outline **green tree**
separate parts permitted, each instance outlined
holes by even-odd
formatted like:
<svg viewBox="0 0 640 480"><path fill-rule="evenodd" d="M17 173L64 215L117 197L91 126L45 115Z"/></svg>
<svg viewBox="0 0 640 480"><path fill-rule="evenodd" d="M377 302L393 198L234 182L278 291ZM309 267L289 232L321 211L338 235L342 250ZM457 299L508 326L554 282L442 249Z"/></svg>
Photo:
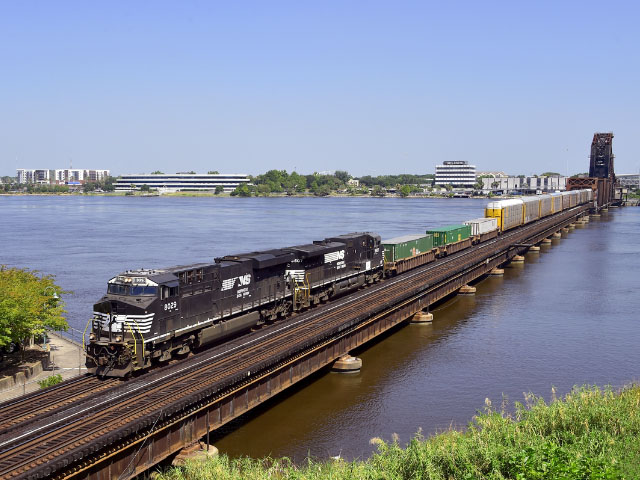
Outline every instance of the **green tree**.
<svg viewBox="0 0 640 480"><path fill-rule="evenodd" d="M385 192L381 185L374 185L371 191L371 195L374 196L383 197L385 196Z"/></svg>
<svg viewBox="0 0 640 480"><path fill-rule="evenodd" d="M263 183L265 184L260 184L256 186L256 193L260 195L267 196L271 193L271 189L269 184Z"/></svg>
<svg viewBox="0 0 640 480"><path fill-rule="evenodd" d="M314 193L317 196L327 196L331 194L331 188L328 184L324 184L324 185L319 186Z"/></svg>
<svg viewBox="0 0 640 480"><path fill-rule="evenodd" d="M400 193L401 197L405 197L409 196L412 192L413 188L409 185L402 185L399 190L399 195Z"/></svg>
<svg viewBox="0 0 640 480"><path fill-rule="evenodd" d="M542 176L561 176L561 174L556 172L545 172L540 175Z"/></svg>
<svg viewBox="0 0 640 480"><path fill-rule="evenodd" d="M336 172L335 170L334 176L341 181L341 182L346 184L346 182L352 178L350 174L346 171L337 170Z"/></svg>
<svg viewBox="0 0 640 480"><path fill-rule="evenodd" d="M163 175L164 173L164 172L157 170L150 173L153 175Z"/></svg>
<svg viewBox="0 0 640 480"><path fill-rule="evenodd" d="M251 196L251 191L248 186L248 185L244 184L240 184L231 194L232 196L249 197Z"/></svg>
<svg viewBox="0 0 640 480"><path fill-rule="evenodd" d="M145 192L149 192L150 190L150 189L149 185L145 184L144 184L140 187L140 191Z"/></svg>
<svg viewBox="0 0 640 480"><path fill-rule="evenodd" d="M214 192L216 195L220 194L224 192L224 187L220 185L218 185L217 187L216 185L215 192Z"/></svg>
<svg viewBox="0 0 640 480"><path fill-rule="evenodd" d="M307 184L307 180L305 176L300 175L294 171L289 175L284 187L287 193L287 194L291 195L295 193L304 193L306 189Z"/></svg>
<svg viewBox="0 0 640 480"><path fill-rule="evenodd" d="M53 275L39 275L38 272L11 267L0 266L0 347L12 341L18 341L24 343L33 335L42 334L48 328L55 330L66 330L68 325L64 317L63 303L59 299L62 294L67 293L54 283Z"/></svg>
<svg viewBox="0 0 640 480"><path fill-rule="evenodd" d="M116 181L116 177L108 176L103 182L99 182L100 187L103 191L107 192L111 192L115 191L115 187L114 182Z"/></svg>
<svg viewBox="0 0 640 480"><path fill-rule="evenodd" d="M95 190L97 186L96 183L92 182L87 182L83 184L83 192L85 193L89 193Z"/></svg>
<svg viewBox="0 0 640 480"><path fill-rule="evenodd" d="M211 171L208 171L207 174L212 175L218 175L219 173L219 171L215 170Z"/></svg>

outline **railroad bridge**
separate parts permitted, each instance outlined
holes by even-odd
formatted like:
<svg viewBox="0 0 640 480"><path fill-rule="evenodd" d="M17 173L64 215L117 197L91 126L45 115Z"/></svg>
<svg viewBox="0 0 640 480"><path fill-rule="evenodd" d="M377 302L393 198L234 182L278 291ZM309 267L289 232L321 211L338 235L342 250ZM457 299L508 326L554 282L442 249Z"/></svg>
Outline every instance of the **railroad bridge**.
<svg viewBox="0 0 640 480"><path fill-rule="evenodd" d="M172 365L155 370L126 382L111 379L103 381L93 377L81 377L0 405L0 478L90 478L94 479L131 478L204 438L208 443L209 433L319 370L325 368L378 335L428 309L429 305L450 295L560 232L562 228L582 219L589 213L590 205L581 205L507 232L491 240L402 274L348 296L317 307Z"/></svg>
<svg viewBox="0 0 640 480"><path fill-rule="evenodd" d="M613 187L615 180L611 142L613 134L595 134L592 144L590 178L572 180L568 189L591 188L596 192L594 205L580 205L509 231L493 239L402 274L348 296L317 307L181 361L125 382L86 376L0 404L0 478L59 478L123 479L135 477L167 458L203 439L207 442L211 432L312 374L347 356L351 351L408 319L422 317L431 304L468 288L468 284L490 273L552 237L576 221L587 221L590 209L594 214L613 203Z"/></svg>

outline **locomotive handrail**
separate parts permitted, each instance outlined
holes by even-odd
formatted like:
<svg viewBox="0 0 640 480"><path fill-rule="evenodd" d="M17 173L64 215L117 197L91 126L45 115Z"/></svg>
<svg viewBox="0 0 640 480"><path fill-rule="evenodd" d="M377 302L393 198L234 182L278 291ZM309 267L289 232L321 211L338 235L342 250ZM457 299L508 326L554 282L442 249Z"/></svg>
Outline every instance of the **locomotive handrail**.
<svg viewBox="0 0 640 480"><path fill-rule="evenodd" d="M129 328L132 334L132 336L134 340L134 356L135 354L137 359L137 340L133 331L130 324L126 323L128 322L126 321L130 319L126 319L125 322ZM142 346L144 346L144 338L138 324L137 323L135 319L131 318L131 319L134 323L142 341Z"/></svg>
<svg viewBox="0 0 640 480"><path fill-rule="evenodd" d="M82 339L82 344L83 350L86 350L85 341L85 339L86 331L89 325L89 323L93 321L93 318L90 318L87 322L84 329Z"/></svg>

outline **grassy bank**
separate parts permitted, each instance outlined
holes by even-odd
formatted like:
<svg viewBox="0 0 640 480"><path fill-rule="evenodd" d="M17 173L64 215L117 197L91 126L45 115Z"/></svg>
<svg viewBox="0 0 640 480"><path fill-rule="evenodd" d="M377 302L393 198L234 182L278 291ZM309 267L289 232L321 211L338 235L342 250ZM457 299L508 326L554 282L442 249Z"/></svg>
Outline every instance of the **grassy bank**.
<svg viewBox="0 0 640 480"><path fill-rule="evenodd" d="M343 461L308 462L301 466L292 465L287 459L230 459L223 455L210 460L189 462L185 467L167 470L158 477L165 480L234 479L246 478L261 479L491 479L630 479L640 478L640 386L630 386L618 392L591 387L576 389L564 398L547 404L540 398L529 396L524 404L516 404L512 414L494 409L488 400L483 413L476 416L465 432L451 430L426 439L418 435L403 449L397 442L386 443L378 439L371 440L378 445L378 452L366 461L347 462Z"/></svg>

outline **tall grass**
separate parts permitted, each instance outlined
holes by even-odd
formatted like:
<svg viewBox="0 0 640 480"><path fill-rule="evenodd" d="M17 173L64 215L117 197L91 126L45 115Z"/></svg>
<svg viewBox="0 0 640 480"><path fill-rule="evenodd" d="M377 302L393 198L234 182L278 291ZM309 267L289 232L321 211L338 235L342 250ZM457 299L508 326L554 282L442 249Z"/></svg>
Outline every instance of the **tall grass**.
<svg viewBox="0 0 640 480"><path fill-rule="evenodd" d="M366 461L307 462L303 465L294 465L287 459L230 459L224 455L205 461L188 462L185 467L170 469L160 474L159 478L168 480L233 479L436 479L440 480L503 479L531 480L544 479L576 480L617 479L640 479L640 386L633 385L616 392L608 388L588 387L577 388L560 400L553 398L549 405L540 397L528 395L523 403L517 403L511 414L503 406L497 411L487 399L483 412L475 417L465 432L452 430L427 438L418 433L404 448L395 440L388 442L372 438L379 450Z"/></svg>

